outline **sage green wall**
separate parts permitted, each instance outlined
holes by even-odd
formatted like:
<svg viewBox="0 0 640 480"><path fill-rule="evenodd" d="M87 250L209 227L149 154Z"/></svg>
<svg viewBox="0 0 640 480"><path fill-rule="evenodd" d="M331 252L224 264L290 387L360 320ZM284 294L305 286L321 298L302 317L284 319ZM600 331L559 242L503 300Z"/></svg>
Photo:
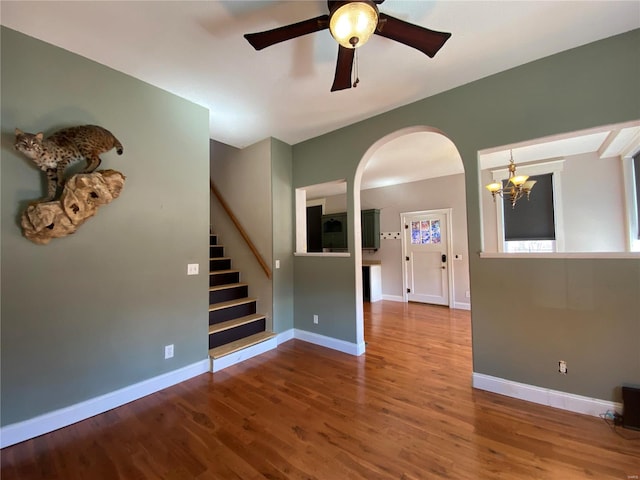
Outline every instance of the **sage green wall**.
<svg viewBox="0 0 640 480"><path fill-rule="evenodd" d="M2 426L18 422L122 388L207 358L207 275L186 276L187 263L198 263L206 273L208 226L208 110L147 84L76 55L3 27L1 33L2 160L1 165L1 284L1 380ZM13 149L14 128L49 133L64 126L95 123L112 130L124 146L124 155L105 154L102 168L120 169L127 177L122 195L86 222L75 234L40 247L22 236L18 218L28 202L44 194L43 174ZM164 345L175 344L175 358L164 360Z"/></svg>
<svg viewBox="0 0 640 480"><path fill-rule="evenodd" d="M355 318L356 310L354 299L355 271L353 257L303 257L294 258L294 328L347 341L353 343L357 343ZM313 314L320 316L318 324L313 323Z"/></svg>
<svg viewBox="0 0 640 480"><path fill-rule="evenodd" d="M293 261L294 239L294 214L293 210L294 196L292 185L292 150L291 146L281 141L271 138L271 157L272 171L271 175L273 214L273 256L274 260L273 275L273 320L274 332L281 333L293 328ZM280 269L275 269L275 263L278 259L280 263Z"/></svg>
<svg viewBox="0 0 640 480"><path fill-rule="evenodd" d="M478 150L560 133L640 118L640 30L636 30L520 66L386 113L293 146L293 180L295 188L345 177L348 181L349 225L354 226L353 184L356 167L369 147L381 138L401 128L424 124L441 130L453 141L462 157L465 168L474 354L474 371L515 381L608 400L621 400L617 387L624 382L640 383L640 355L637 347L640 334L640 259L613 260L589 259L479 259L481 244L479 194ZM355 343L355 258L295 258L295 326ZM564 377L557 374L557 360L567 360L570 374ZM313 313L322 319L315 329L308 326ZM348 230L351 250L354 242L353 227Z"/></svg>

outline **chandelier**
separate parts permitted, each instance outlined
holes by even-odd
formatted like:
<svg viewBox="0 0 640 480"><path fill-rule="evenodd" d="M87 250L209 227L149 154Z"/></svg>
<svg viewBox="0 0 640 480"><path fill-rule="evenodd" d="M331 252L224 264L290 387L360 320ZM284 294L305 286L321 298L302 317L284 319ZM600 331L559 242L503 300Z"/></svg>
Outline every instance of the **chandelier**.
<svg viewBox="0 0 640 480"><path fill-rule="evenodd" d="M532 189L536 182L536 180L528 180L529 177L525 175L516 175L516 166L513 159L512 150L510 150L510 162L508 167L509 175L505 186L501 181L495 181L485 186L492 195L494 202L497 194L503 199L506 195L510 200L513 208L515 208L516 202L524 196L526 195L528 201Z"/></svg>

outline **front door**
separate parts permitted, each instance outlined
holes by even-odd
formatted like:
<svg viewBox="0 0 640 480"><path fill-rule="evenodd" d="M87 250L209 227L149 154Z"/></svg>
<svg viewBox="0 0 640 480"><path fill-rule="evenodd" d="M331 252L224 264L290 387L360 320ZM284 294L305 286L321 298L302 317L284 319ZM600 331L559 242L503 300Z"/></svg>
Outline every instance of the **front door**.
<svg viewBox="0 0 640 480"><path fill-rule="evenodd" d="M407 294L407 300L418 302L442 305L449 305L449 274L447 213L442 211L436 212L423 212L403 214L402 219L404 227L405 283Z"/></svg>

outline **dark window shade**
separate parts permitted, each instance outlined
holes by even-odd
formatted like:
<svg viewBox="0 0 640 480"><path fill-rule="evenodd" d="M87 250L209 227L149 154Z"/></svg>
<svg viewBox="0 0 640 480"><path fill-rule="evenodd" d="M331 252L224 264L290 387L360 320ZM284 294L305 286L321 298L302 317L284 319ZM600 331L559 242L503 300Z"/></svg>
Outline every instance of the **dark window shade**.
<svg viewBox="0 0 640 480"><path fill-rule="evenodd" d="M633 156L633 166L635 182L636 203L638 223L638 239L640 239L640 151Z"/></svg>
<svg viewBox="0 0 640 480"><path fill-rule="evenodd" d="M507 193L504 198L504 228L506 241L535 240L555 240L552 173L541 175L533 176L529 179L538 181L532 190L528 202L526 196L517 201L515 208L512 208L510 197Z"/></svg>

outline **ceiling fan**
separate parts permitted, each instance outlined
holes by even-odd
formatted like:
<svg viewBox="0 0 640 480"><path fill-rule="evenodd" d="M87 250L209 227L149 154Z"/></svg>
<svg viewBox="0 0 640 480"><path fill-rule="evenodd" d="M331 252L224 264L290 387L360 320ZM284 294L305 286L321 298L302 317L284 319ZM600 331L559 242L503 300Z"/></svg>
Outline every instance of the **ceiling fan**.
<svg viewBox="0 0 640 480"><path fill-rule="evenodd" d="M327 0L330 13L289 25L258 33L245 34L244 36L257 51L269 46L304 35L329 28L332 35L339 44L338 54L334 80L331 91L341 90L357 86L357 79L352 85L352 72L355 50L361 46L374 34L394 40L416 49L431 57L435 55L452 34L435 31L409 23L379 12L377 5L382 4L385 0Z"/></svg>

